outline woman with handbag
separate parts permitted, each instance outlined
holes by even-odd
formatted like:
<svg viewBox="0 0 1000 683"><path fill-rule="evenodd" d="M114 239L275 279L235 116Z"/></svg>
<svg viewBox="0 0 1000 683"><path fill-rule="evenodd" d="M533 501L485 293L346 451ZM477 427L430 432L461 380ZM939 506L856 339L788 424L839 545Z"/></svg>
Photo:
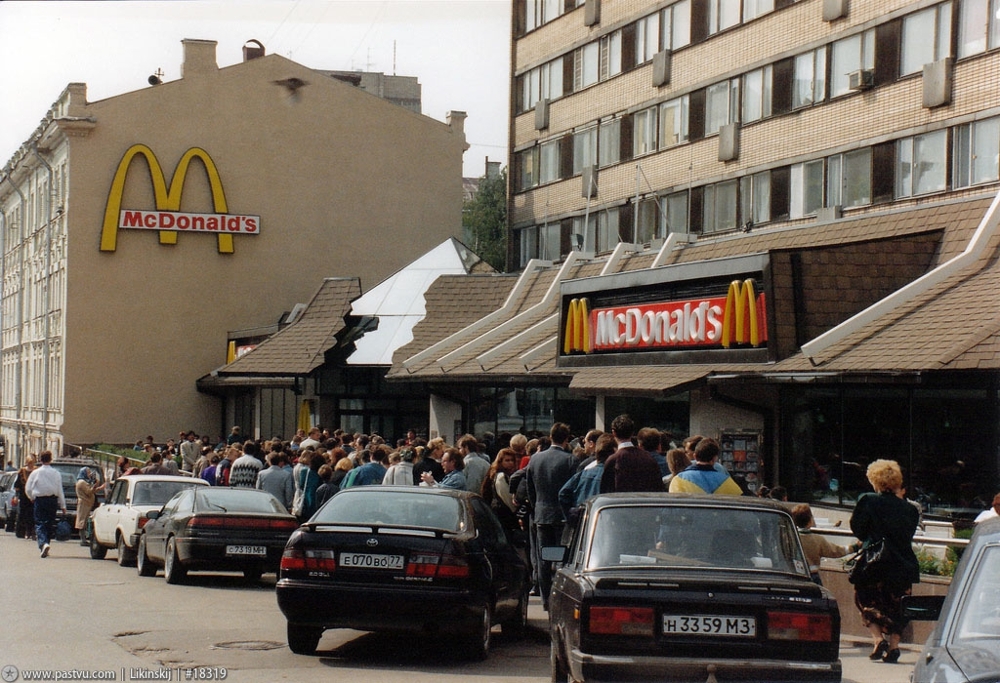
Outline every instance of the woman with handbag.
<svg viewBox="0 0 1000 683"><path fill-rule="evenodd" d="M873 649L869 656L871 660L881 659L889 664L897 662L900 655L899 644L901 633L907 622L902 616L901 598L910 593L912 584L919 582L919 567L912 546L912 538L919 522L919 510L904 498L902 471L896 461L880 459L871 463L867 469L867 477L875 492L862 495L858 500L850 522L851 530L864 545L860 555L867 559L859 561L864 565L865 574L854 570L851 579L855 586L855 603L873 638Z"/></svg>

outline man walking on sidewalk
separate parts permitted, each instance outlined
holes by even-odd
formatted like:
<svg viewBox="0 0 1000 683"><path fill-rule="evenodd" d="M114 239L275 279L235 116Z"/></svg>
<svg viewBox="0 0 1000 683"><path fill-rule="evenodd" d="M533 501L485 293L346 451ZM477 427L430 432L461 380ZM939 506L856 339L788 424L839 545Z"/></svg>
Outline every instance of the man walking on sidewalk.
<svg viewBox="0 0 1000 683"><path fill-rule="evenodd" d="M56 525L56 515L59 510L65 515L66 505L60 473L51 467L52 453L46 450L39 454L41 466L30 474L25 487L26 496L33 501L37 541L41 558L47 557L50 550L50 539L54 536Z"/></svg>

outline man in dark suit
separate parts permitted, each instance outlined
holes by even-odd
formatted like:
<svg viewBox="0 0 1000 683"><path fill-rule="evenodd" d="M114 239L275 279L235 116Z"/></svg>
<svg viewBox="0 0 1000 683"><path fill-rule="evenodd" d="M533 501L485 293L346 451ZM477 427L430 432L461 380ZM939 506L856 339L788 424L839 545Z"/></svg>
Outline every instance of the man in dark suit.
<svg viewBox="0 0 1000 683"><path fill-rule="evenodd" d="M553 446L530 457L525 477L536 528L536 541L540 556L542 547L560 545L565 520L558 498L559 491L575 472L576 462L569 449L571 434L569 426L563 423L555 423L549 431ZM550 563L542 561L538 569L539 588L544 609L548 610L548 599L551 586L552 571Z"/></svg>
<svg viewBox="0 0 1000 683"><path fill-rule="evenodd" d="M605 462L600 489L601 493L622 492L663 492L664 488L659 466L652 455L632 443L631 439L636 427L630 416L622 414L615 418L611 426L612 433L618 443L618 450Z"/></svg>

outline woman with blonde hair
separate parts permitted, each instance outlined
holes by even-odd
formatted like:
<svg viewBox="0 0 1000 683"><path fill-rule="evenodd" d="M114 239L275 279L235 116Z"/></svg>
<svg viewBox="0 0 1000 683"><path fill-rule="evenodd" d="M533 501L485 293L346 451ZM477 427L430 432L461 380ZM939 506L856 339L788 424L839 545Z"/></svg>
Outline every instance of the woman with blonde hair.
<svg viewBox="0 0 1000 683"><path fill-rule="evenodd" d="M875 493L866 493L859 498L850 521L851 530L866 547L884 540L884 559L879 564L879 571L874 578L855 583L855 603L861 614L862 621L872 634L874 648L868 657L873 660L880 659L888 663L898 662L900 655L899 644L901 634L907 623L902 613L901 598L911 592L912 584L919 582L919 566L912 548L912 539L919 522L919 510L905 499L901 469L894 460L878 459L867 467L867 477Z"/></svg>

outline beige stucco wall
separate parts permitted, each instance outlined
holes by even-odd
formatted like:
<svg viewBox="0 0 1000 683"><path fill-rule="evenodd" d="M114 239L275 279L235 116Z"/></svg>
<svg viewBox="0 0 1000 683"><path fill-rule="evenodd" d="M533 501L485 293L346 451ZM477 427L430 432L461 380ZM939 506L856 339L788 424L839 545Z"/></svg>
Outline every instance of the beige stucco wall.
<svg viewBox="0 0 1000 683"><path fill-rule="evenodd" d="M214 434L221 429L217 401L196 392L195 380L225 362L227 331L274 323L297 302L306 302L326 276L359 276L366 289L449 237L460 235L463 134L445 124L413 113L275 55L221 69L214 69L214 44L195 46L210 58L201 68L185 67L183 79L86 105L80 114L97 120L89 135L71 139L66 304L64 440L68 443L131 441L150 433L160 441L186 428ZM203 147L218 166L230 213L260 215L260 235L234 237L234 254L218 254L215 235L180 233L176 245L160 245L157 231L119 230L116 252L99 252L101 225L114 173L123 154L136 142L152 148L169 182L180 157L191 147ZM125 185L123 208L156 209L144 159L135 159ZM180 211L213 212L211 194L199 161L190 167ZM293 99L286 87L273 82L294 77L306 82Z"/></svg>

